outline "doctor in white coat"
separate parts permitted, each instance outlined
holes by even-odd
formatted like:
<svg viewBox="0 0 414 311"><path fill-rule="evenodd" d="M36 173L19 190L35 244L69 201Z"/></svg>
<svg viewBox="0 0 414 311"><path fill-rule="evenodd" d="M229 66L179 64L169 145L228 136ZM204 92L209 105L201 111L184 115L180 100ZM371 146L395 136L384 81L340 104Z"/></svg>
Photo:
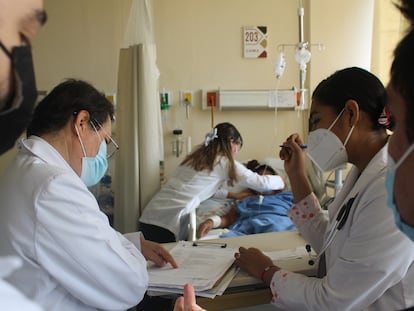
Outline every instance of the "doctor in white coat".
<svg viewBox="0 0 414 311"><path fill-rule="evenodd" d="M320 279L308 277L281 269L259 250L241 248L235 255L237 265L270 286L273 295L272 302L275 306L291 310L398 310L414 305L414 244L398 230L394 223L391 210L387 206L386 193L384 185L387 162L387 118L382 114L386 98L384 87L376 77L365 70L353 67L338 71L320 83L314 92L310 116L310 132L307 153L319 168L324 171L332 170L348 162L353 164L342 189L328 209L328 213L323 212L306 178L304 167L305 152L299 147L304 141L295 133L284 142L285 147L280 153L290 180L295 203L288 212L301 234L319 254L326 253L326 276Z"/></svg>
<svg viewBox="0 0 414 311"><path fill-rule="evenodd" d="M204 143L199 145L192 153L188 155L176 169L167 183L154 196L146 206L140 219L140 229L148 238L158 242L170 242L188 239L188 233L189 216L201 203L214 195L220 195L225 198L229 193L225 191L219 190L223 183L231 185L236 182L242 187L254 189L259 192L284 189L284 180L280 176L272 175L260 175L248 169L242 164L236 161L235 157L243 141L241 135L233 124L225 122L216 125L206 136Z"/></svg>
<svg viewBox="0 0 414 311"><path fill-rule="evenodd" d="M19 256L23 262L23 266L8 277L9 282L46 310L125 310L137 304L142 298L147 288L148 278L146 268L148 258L159 265L169 264L178 267L170 254L160 245L143 239L138 232L124 236L110 227L107 217L99 209L97 202L87 187L97 183L107 169L107 143L115 144L110 135L113 107L102 94L89 84L81 81L69 80L57 86L37 107L28 129L28 138L20 142L18 155L6 170L0 180L0 254Z"/></svg>

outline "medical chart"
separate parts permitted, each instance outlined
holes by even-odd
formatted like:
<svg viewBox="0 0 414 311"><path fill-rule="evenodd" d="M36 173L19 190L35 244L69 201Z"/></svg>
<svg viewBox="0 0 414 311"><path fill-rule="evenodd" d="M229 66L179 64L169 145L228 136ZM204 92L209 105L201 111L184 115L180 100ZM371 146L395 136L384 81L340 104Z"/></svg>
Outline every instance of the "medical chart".
<svg viewBox="0 0 414 311"><path fill-rule="evenodd" d="M234 261L234 253L238 250L219 243L218 244L205 242L196 244L198 245L194 247L192 242L185 242L181 241L170 251L180 268L175 269L168 265L162 268L154 266L149 267L148 271L149 277L149 288L177 288L182 289L186 283L192 283L196 291L204 291L213 288L218 281L222 278L232 265Z"/></svg>

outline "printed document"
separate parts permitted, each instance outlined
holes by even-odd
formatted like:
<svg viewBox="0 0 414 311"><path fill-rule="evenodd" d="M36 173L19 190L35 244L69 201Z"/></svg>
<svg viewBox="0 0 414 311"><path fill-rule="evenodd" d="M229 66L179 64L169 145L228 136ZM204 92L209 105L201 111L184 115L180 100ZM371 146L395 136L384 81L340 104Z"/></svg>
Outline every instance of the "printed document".
<svg viewBox="0 0 414 311"><path fill-rule="evenodd" d="M149 289L154 288L175 288L182 289L186 283L192 283L196 291L205 291L214 287L217 282L221 279L234 262L234 254L238 249L231 248L222 243L197 242L196 246L191 242L180 241L170 252L178 264L179 268L175 269L169 265L162 267L152 266L148 268L149 280Z"/></svg>

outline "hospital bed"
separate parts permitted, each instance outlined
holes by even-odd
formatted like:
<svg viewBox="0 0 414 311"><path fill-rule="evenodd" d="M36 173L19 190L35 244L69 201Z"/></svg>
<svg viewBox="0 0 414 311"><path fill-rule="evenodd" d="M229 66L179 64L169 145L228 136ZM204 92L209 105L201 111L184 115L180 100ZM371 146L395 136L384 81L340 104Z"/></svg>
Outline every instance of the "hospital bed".
<svg viewBox="0 0 414 311"><path fill-rule="evenodd" d="M341 189L342 185L343 171L346 167L343 167L335 171L334 179L331 179L317 169L309 159L306 159L306 163L307 175L315 193L323 207L330 203L332 200L334 195ZM199 204L201 205L195 211L190 214L189 235L189 240L196 240L196 232L199 224L214 215L223 216L228 212L234 200L228 199L221 199L211 198ZM286 183L286 190L290 190L289 180L284 170L283 161L277 158L265 158L259 163L269 165L275 170L278 175L283 177ZM227 228L221 229L212 229L203 239L207 239L218 238L219 236L228 232ZM228 187L228 190L232 192L238 192L244 189L240 187L237 184L232 187ZM333 189L332 193L328 194L329 187Z"/></svg>

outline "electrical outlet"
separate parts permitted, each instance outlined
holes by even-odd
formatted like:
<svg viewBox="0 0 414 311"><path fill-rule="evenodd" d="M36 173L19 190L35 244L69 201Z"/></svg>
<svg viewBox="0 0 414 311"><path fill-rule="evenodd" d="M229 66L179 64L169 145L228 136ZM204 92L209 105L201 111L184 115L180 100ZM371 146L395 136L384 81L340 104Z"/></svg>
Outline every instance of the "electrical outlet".
<svg viewBox="0 0 414 311"><path fill-rule="evenodd" d="M214 91L208 91L206 97L207 95L207 107L216 107L217 105L217 93Z"/></svg>

